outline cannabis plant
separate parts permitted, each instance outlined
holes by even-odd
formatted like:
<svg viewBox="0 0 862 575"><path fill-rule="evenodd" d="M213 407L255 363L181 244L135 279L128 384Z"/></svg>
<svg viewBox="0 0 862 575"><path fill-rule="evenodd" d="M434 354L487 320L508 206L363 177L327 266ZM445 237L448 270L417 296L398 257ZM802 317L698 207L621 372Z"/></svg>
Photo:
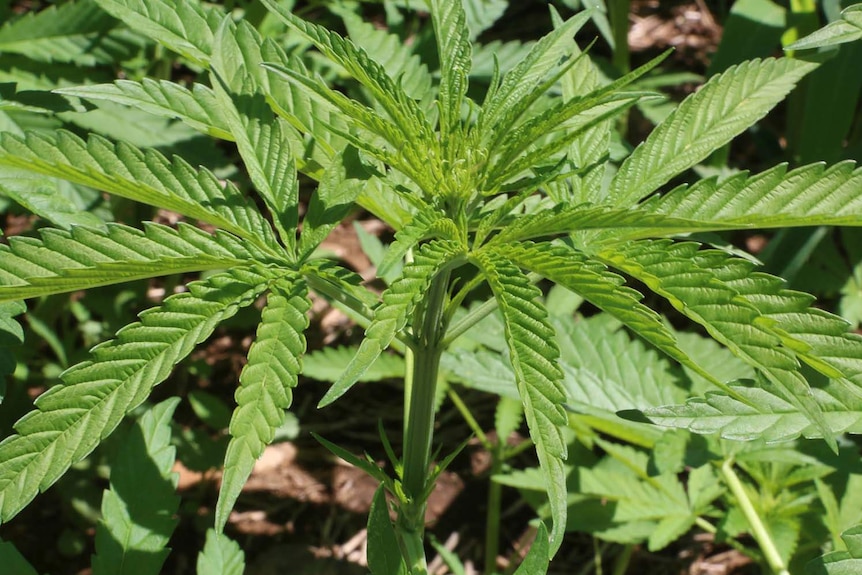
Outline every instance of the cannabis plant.
<svg viewBox="0 0 862 575"><path fill-rule="evenodd" d="M0 299L13 301L168 274L202 273L200 277L91 351L91 360L68 369L0 446L0 519L7 521L96 447L221 322L264 297L261 320L237 389L214 527L221 530L256 460L281 424L302 367L311 290L348 310L366 330L358 352L321 401L321 408L343 396L385 350L398 341L407 349L403 451L388 471L325 442L332 450L366 468L381 484L369 521L369 563L373 574L426 573L423 513L434 479L452 455L433 465L434 405L441 356L451 342L496 309L502 319L507 352L547 490L552 520L549 537L543 527L521 573L541 573L561 545L566 522L566 410L558 348L538 284L540 277L573 291L715 387L707 400L653 414L660 422L700 429L699 410L710 410L712 429L731 437L785 439L802 434L835 443L836 434L859 425L843 416L862 386L862 342L840 318L811 307L812 297L784 289L780 279L757 272L752 259L705 244L706 231L815 225L862 225L862 172L849 163L773 168L756 175L745 173L662 189L768 113L818 64L797 59L760 59L729 68L682 102L615 170L608 156L614 119L651 94L631 89L662 57L608 84L572 39L590 12L561 21L511 68L498 61L482 104L467 97L472 45L461 0L428 0L441 69L436 78L402 46L390 73L371 56L381 45L363 47L323 27L301 19L275 0L262 1L289 29L290 52L252 26L190 0L97 0L102 8L209 74L209 85L142 80L58 90L64 97L120 103L178 119L211 136L234 143L261 204L255 203L236 186L182 160L92 135L83 139L67 131L1 135L0 162L4 170L62 179L178 213L194 223L86 226L40 229L40 237L10 237L0 253ZM322 241L358 203L398 231L378 273L402 270L379 297L362 286L359 277L315 251ZM644 304L629 280L659 296L756 370L756 381L722 382L683 351L660 314ZM314 49L355 79L364 89L353 99L309 72L296 46ZM316 182L316 190L300 219L298 171ZM486 293L490 299L463 315L462 304ZM391 523L382 489L390 494L398 518ZM757 427L744 423L754 413L772 423Z"/></svg>

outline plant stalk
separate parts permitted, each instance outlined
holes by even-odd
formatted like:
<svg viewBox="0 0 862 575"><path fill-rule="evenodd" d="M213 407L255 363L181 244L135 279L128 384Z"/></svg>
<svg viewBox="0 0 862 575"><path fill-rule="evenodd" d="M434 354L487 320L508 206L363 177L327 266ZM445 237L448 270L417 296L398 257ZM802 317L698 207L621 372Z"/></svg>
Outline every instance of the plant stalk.
<svg viewBox="0 0 862 575"><path fill-rule="evenodd" d="M414 334L415 341L412 347L412 358L405 382L405 417L402 485L407 500L400 510L399 525L402 531L402 543L411 575L426 574L427 568L423 545L426 496L433 433L435 397L442 348L441 341L446 328L443 318L449 282L449 272L445 271L434 278L418 314Z"/></svg>
<svg viewBox="0 0 862 575"><path fill-rule="evenodd" d="M772 571L778 575L790 575L788 570L776 547L768 528L764 524L747 494L741 481L733 469L733 459L728 459L721 465L721 472L729 488L736 498L743 513L752 529L752 534L760 547Z"/></svg>

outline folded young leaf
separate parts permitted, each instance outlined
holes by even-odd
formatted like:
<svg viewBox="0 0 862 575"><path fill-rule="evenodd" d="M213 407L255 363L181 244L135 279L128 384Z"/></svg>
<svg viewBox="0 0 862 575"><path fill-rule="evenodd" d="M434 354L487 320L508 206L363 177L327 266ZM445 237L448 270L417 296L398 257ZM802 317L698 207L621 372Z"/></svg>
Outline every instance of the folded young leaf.
<svg viewBox="0 0 862 575"><path fill-rule="evenodd" d="M350 389L403 328L415 307L429 288L432 280L442 270L458 263L464 255L464 248L454 241L431 241L423 246L415 253L414 261L404 266L401 278L391 285L382 295L382 303L375 311L373 321L366 330L365 337L353 359L339 379L335 381L320 402L319 407L328 405Z"/></svg>
<svg viewBox="0 0 862 575"><path fill-rule="evenodd" d="M461 121L461 113L468 86L468 78L471 62L471 47L464 8L461 0L429 0L430 7L439 54L441 75L438 93L440 116L439 123L440 135L444 148L444 157L448 157L446 150L453 133L458 132Z"/></svg>
<svg viewBox="0 0 862 575"><path fill-rule="evenodd" d="M227 269L254 261L261 263L271 260L270 255L223 231L212 235L198 228L182 223L175 229L160 224L146 223L143 231L119 224L110 223L105 231L77 226L68 231L45 228L41 230L42 240L21 236L10 237L8 246L0 245L0 302L68 292L92 287L126 282L131 280L197 271Z"/></svg>
<svg viewBox="0 0 862 575"><path fill-rule="evenodd" d="M816 68L817 64L784 58L747 61L711 78L700 90L686 98L649 136L624 162L611 184L608 200L614 205L627 207L648 196L671 179L702 160L760 119L789 93L804 76Z"/></svg>
<svg viewBox="0 0 862 575"><path fill-rule="evenodd" d="M385 277L390 270L404 257L406 253L429 234L456 242L460 235L457 225L436 208L429 207L424 210L417 212L411 221L396 233L395 240L389 247L377 271L378 276Z"/></svg>
<svg viewBox="0 0 862 575"><path fill-rule="evenodd" d="M216 509L215 526L219 533L224 528L231 510L257 460L274 438L276 429L281 426L292 401L292 388L296 386L301 366L301 356L305 353L306 345L304 333L309 321L306 313L311 306L305 283L301 280L283 278L272 285L257 333L256 339L249 350L248 362L240 374L240 386L236 393L237 407L231 419L229 430L232 437L225 456L224 473Z"/></svg>
<svg viewBox="0 0 862 575"><path fill-rule="evenodd" d="M5 463L0 469L0 521L6 521L13 517L41 491L47 490L73 464L87 456L101 440L112 432L127 413L142 403L149 395L153 387L166 379L175 365L210 335L220 322L232 316L241 308L252 304L271 280L265 269L237 268L188 285L189 291L167 298L162 305L139 314L140 322L120 329L115 340L100 345L92 350L92 360L74 366L62 375L63 383L42 394L36 401L36 408L15 424L16 434L0 442L0 459Z"/></svg>
<svg viewBox="0 0 862 575"><path fill-rule="evenodd" d="M141 150L123 142L115 144L94 134L85 141L67 131L58 131L54 137L30 132L23 138L7 133L0 134L0 166L9 166L59 178L85 185L136 201L174 211L224 229L265 249L271 250L276 243L271 227L244 195L230 182L223 183L206 169L196 170L177 156L171 162L155 150Z"/></svg>
<svg viewBox="0 0 862 575"><path fill-rule="evenodd" d="M520 269L509 261L509 254L504 250L485 249L470 254L470 259L483 273L498 303L504 321L506 341L518 391L524 406L524 411L541 466L549 499L553 521L550 544L551 557L559 549L566 526L566 483L563 463L567 454L567 445L560 429L568 422L563 404L566 398L561 382L563 374L558 364L559 353L553 328L548 321L548 313L538 301L542 292L533 285Z"/></svg>

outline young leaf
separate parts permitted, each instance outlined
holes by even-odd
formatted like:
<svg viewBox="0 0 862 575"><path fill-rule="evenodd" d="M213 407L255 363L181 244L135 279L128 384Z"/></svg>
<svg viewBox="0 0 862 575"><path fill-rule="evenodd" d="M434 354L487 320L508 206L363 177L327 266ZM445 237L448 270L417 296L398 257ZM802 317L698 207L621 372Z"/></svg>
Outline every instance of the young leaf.
<svg viewBox="0 0 862 575"><path fill-rule="evenodd" d="M690 187L682 186L655 200L647 203L644 207L652 211L674 217L690 219L742 228L747 227L763 228L825 225L862 226L862 168L855 168L854 162L842 162L826 168L823 164L812 164L787 171L787 164L781 164L754 176L742 171L720 182L713 178L702 180Z"/></svg>
<svg viewBox="0 0 862 575"><path fill-rule="evenodd" d="M272 285L255 341L249 351L247 363L240 375L240 386L236 393L237 408L231 419L229 430L232 437L225 458L225 468L216 510L215 525L218 533L224 528L230 512L257 459L261 456L266 446L272 442L275 431L284 421L284 410L290 407L292 400L292 389L297 383L297 376L301 368L301 357L306 347L304 332L308 326L307 312L311 305L304 282L282 279Z"/></svg>
<svg viewBox="0 0 862 575"><path fill-rule="evenodd" d="M862 4L855 4L846 8L841 14L842 18L831 22L822 28L785 47L784 50L801 50L833 46L862 39Z"/></svg>
<svg viewBox="0 0 862 575"><path fill-rule="evenodd" d="M132 29L147 35L174 52L186 57L199 66L208 67L213 44L213 36L221 21L221 17L218 11L205 9L203 4L189 0L95 0L102 9L124 22Z"/></svg>
<svg viewBox="0 0 862 575"><path fill-rule="evenodd" d="M234 140L229 128L225 123L222 110L212 89L206 86L196 83L189 89L177 83L164 80L156 81L145 77L141 82L126 80L117 80L112 84L100 84L56 89L54 92L67 96L74 96L95 101L108 101L143 110L154 115L179 119L196 130L223 140Z"/></svg>
<svg viewBox="0 0 862 575"><path fill-rule="evenodd" d="M325 56L345 69L358 81L367 88L408 141L417 141L423 134L425 141L430 141L430 128L426 122L424 113L413 99L406 95L401 87L387 74L386 70L350 41L323 27L300 19L290 12L284 5L271 0L263 0L264 5L290 27L309 39Z"/></svg>
<svg viewBox="0 0 862 575"><path fill-rule="evenodd" d="M207 338L221 321L232 316L241 308L252 304L270 279L264 272L238 267L229 272L215 275L203 281L188 284L189 291L167 298L162 305L140 314L140 322L119 330L116 339L98 346L92 350L92 360L69 369L62 376L64 384L53 387L36 400L36 409L14 424L17 433L0 443L0 459L6 463L0 468L0 520L6 521L15 515L41 491L47 490L72 464L87 456L100 441L116 428L123 416L146 399L153 387L168 377L174 365L189 354L196 345Z"/></svg>
<svg viewBox="0 0 862 575"><path fill-rule="evenodd" d="M194 271L226 269L252 261L264 262L270 259L265 253L229 234L223 232L212 235L196 227L181 223L177 229L154 223L146 223L143 231L111 222L104 231L77 226L68 232L49 228L40 229L42 240L20 236L9 237L9 246L0 245L0 302L66 292L140 279Z"/></svg>
<svg viewBox="0 0 862 575"><path fill-rule="evenodd" d="M275 239L270 226L234 185L228 182L224 185L210 172L204 169L196 170L179 158L169 161L161 154L152 150L143 151L122 142L116 144L92 134L86 142L68 131L58 131L54 137L29 132L23 139L7 133L0 135L0 165L19 168L85 185L136 201L171 210L216 226L263 247L275 245Z"/></svg>
<svg viewBox="0 0 862 575"><path fill-rule="evenodd" d="M260 37L251 25L243 21L236 27L229 16L225 17L215 36L212 63L212 78L217 99L225 111L225 118L252 182L269 209L282 241L291 256L295 253L297 224L298 184L287 132L291 129L284 120L276 119L263 94L268 87L266 72L262 67L263 59L260 50Z"/></svg>
<svg viewBox="0 0 862 575"><path fill-rule="evenodd" d="M223 534L218 534L214 529L208 529L206 535L206 544L197 557L196 575L243 575L245 564L244 553L238 544Z"/></svg>
<svg viewBox="0 0 862 575"><path fill-rule="evenodd" d="M439 210L430 206L427 209L417 212L411 221L396 233L395 240L389 247L377 271L378 276L384 277L399 263L409 250L428 235L433 235L456 242L461 235L456 224Z"/></svg>
<svg viewBox="0 0 862 575"><path fill-rule="evenodd" d="M386 500L384 487L382 484L376 491L372 501L369 513L367 534L368 532L367 556L368 566L372 575L407 575L407 567L402 557L395 530L389 515L389 508Z"/></svg>
<svg viewBox="0 0 862 575"><path fill-rule="evenodd" d="M347 216L370 176L355 147L348 146L334 157L320 182L316 191L311 198L304 218L302 232L298 249L298 256L300 260L306 259L341 221Z"/></svg>
<svg viewBox="0 0 862 575"><path fill-rule="evenodd" d="M102 520L97 527L95 543L96 552L93 558L93 575L158 575L169 551L166 547L177 521L174 517L179 505L179 497L175 494L177 478L171 471L175 458L175 447L171 445L170 421L180 398L171 398L156 405L146 412L127 434L111 466L110 489L105 491L102 500Z"/></svg>
<svg viewBox="0 0 862 575"><path fill-rule="evenodd" d="M539 522L536 535L534 540L527 555L514 573L514 575L540 575L548 572L549 560L551 555L548 542L548 533L544 523Z"/></svg>
<svg viewBox="0 0 862 575"><path fill-rule="evenodd" d="M773 107L784 98L805 75L816 68L816 64L784 58L747 61L711 78L699 91L686 98L649 136L624 162L611 184L608 200L615 205L627 207L650 194L673 177L693 166L759 120Z"/></svg>
<svg viewBox="0 0 862 575"><path fill-rule="evenodd" d="M468 86L468 78L471 62L471 47L464 8L461 0L429 0L429 4L438 48L441 74L438 95L440 118L440 137L446 147L452 134L458 132L461 120L461 112Z"/></svg>
<svg viewBox="0 0 862 575"><path fill-rule="evenodd" d="M503 316L506 340L518 390L524 405L525 414L541 465L550 502L553 521L550 549L552 555L559 549L566 524L566 499L564 461L567 449L560 427L566 425L568 419L562 406L566 396L561 383L563 373L558 365L559 349L555 343L553 327L549 324L546 311L537 300L542 294L517 267L511 263L505 253L484 250L470 254L470 259L481 270L489 284Z"/></svg>
<svg viewBox="0 0 862 575"><path fill-rule="evenodd" d="M463 256L465 250L457 243L443 240L430 242L422 246L415 254L414 261L404 267L402 277L388 288L382 295L382 303L375 311L373 321L366 330L365 336L356 355L341 376L327 392L320 402L321 407L329 404L349 390L404 327L417 303L428 289L432 280L442 270L458 264Z"/></svg>

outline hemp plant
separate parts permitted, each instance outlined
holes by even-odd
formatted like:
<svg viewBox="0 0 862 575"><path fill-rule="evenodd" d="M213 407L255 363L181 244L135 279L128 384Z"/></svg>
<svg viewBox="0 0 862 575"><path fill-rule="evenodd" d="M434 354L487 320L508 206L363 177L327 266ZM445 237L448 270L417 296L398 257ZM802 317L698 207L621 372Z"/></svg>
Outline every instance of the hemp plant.
<svg viewBox="0 0 862 575"><path fill-rule="evenodd" d="M452 456L433 465L434 400L441 354L451 342L496 309L503 321L508 354L547 489L552 521L549 536L543 527L520 573L542 573L561 545L566 523L566 410L557 343L536 281L542 278L572 290L679 363L715 384L710 406L728 418L776 407L757 398L778 398L802 426L770 430L770 440L804 433L830 442L850 424L835 415L862 384L862 342L840 318L811 307L812 297L784 289L781 280L755 271L753 261L684 236L722 230L821 225L862 225L862 172L849 163L772 168L761 174L707 179L660 194L661 189L763 117L817 64L795 59L749 60L717 76L679 105L614 171L608 153L615 118L650 94L630 88L664 57L606 84L573 37L590 16L587 11L561 22L505 73L499 65L481 104L467 97L472 46L461 0L427 0L441 65L435 92L417 59L406 59L394 77L350 39L298 17L275 0L262 1L291 31L291 40L314 48L360 83L368 100L353 99L309 73L301 58L247 24L190 0L97 0L102 8L209 73L210 85L144 80L57 90L63 96L117 102L178 119L214 137L234 143L268 217L234 185L178 159L92 135L84 140L68 132L1 135L0 166L73 182L175 212L202 224L43 228L39 237L10 237L0 251L0 301L12 301L168 274L208 272L91 351L91 360L68 369L0 446L0 519L6 522L92 450L220 323L264 296L266 303L237 391L214 526L221 531L250 471L283 420L302 367L311 290L344 306L366 330L357 354L320 403L322 407L345 395L368 367L397 339L407 351L408 369L404 384L404 448L388 472L325 441L332 450L362 466L381 482L369 519L369 567L374 574L425 573L424 508L435 478ZM401 275L378 297L344 266L318 257L315 249L358 203L398 231L378 274L385 275L404 259ZM624 276L651 290L757 370L757 382L722 382L682 351L660 314L646 306ZM318 183L301 219L297 170ZM830 386L814 390L799 365L828 378ZM458 309L489 287L489 300L463 316ZM735 436L758 437L759 429L732 430ZM398 517L390 522L386 490Z"/></svg>

